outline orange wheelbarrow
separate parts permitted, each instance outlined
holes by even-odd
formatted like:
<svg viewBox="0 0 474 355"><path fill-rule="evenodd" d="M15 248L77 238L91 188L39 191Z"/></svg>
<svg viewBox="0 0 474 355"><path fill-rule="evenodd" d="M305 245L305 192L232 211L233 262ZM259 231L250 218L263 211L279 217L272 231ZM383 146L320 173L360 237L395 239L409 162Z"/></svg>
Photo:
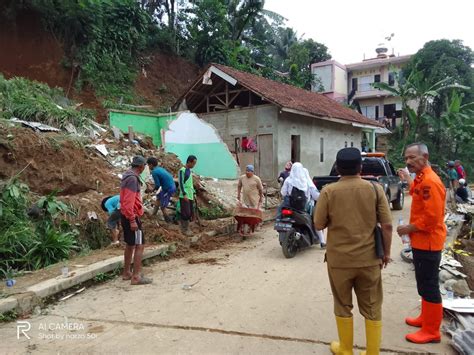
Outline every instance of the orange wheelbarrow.
<svg viewBox="0 0 474 355"><path fill-rule="evenodd" d="M261 210L257 209L241 207L237 207L234 211L234 217L237 222L237 232L244 238L253 234L255 230L255 227L263 221L263 213Z"/></svg>

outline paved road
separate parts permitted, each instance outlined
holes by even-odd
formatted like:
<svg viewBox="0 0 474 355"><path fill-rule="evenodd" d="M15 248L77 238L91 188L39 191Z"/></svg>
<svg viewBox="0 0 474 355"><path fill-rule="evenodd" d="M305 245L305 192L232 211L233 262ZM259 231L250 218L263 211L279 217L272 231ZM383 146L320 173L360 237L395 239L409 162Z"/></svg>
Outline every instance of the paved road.
<svg viewBox="0 0 474 355"><path fill-rule="evenodd" d="M89 289L79 295L50 307L49 314L32 317L28 340L22 335L17 339L15 322L0 326L0 353L140 353L180 353L201 354L208 353L329 354L327 344L337 336L332 310L332 299L323 258L325 253L317 247L306 250L289 260L283 257L274 231L268 226L252 239L212 253L199 255L193 258L215 258L215 263L190 264L187 259L156 263L145 271L154 278L155 284L146 286L132 286L118 279ZM419 304L411 266L402 262L398 255L401 245L396 237L393 249L394 263L383 272L385 293L383 343L384 353L453 353L445 338L441 344L418 346L405 342L404 334L412 329L403 323L404 316L415 313ZM363 321L355 308L356 319L355 342L360 348L365 345ZM396 222L401 214L406 220L410 201L408 199L405 211L392 213ZM198 282L190 291L183 290L182 285ZM73 330L57 329L66 321Z"/></svg>

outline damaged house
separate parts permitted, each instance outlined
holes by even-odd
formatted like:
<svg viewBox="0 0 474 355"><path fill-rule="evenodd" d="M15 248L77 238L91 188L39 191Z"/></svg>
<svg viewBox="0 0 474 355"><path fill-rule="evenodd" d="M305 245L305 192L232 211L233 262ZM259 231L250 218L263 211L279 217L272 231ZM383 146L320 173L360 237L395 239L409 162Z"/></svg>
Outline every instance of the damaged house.
<svg viewBox="0 0 474 355"><path fill-rule="evenodd" d="M356 147L360 149L375 150L375 133L382 129L380 124L320 94L308 91L218 64L210 64L185 93L178 99L173 108L178 111L189 110L215 127L243 170L247 164L254 164L258 175L265 180L274 180L287 161L301 161L312 175L329 173L338 150L345 147Z"/></svg>

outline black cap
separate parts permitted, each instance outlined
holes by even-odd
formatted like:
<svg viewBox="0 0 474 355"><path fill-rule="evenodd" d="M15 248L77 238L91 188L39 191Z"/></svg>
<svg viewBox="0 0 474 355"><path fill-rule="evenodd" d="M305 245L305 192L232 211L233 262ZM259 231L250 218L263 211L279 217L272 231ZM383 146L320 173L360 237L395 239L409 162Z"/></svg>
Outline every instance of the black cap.
<svg viewBox="0 0 474 355"><path fill-rule="evenodd" d="M144 157L142 156L136 156L134 157L133 157L131 165L133 167L142 166L146 165L146 161Z"/></svg>
<svg viewBox="0 0 474 355"><path fill-rule="evenodd" d="M356 148L345 148L340 150L337 154L336 161L336 165L341 168L345 169L349 169L354 168L362 163L361 152Z"/></svg>

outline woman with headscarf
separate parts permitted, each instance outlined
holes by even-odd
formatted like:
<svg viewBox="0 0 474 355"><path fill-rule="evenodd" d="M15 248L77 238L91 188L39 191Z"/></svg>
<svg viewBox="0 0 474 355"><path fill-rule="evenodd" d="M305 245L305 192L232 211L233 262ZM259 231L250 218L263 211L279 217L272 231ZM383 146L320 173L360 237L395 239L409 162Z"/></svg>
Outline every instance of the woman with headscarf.
<svg viewBox="0 0 474 355"><path fill-rule="evenodd" d="M311 200L316 201L319 196L319 192L313 183L309 176L309 172L305 169L301 163L293 163L289 177L285 181L281 189L281 193L285 201L289 202L289 198L291 194L294 187L301 191L305 192L306 200L307 205Z"/></svg>
<svg viewBox="0 0 474 355"><path fill-rule="evenodd" d="M290 175L285 181L282 188L281 193L284 199L283 203L280 209L280 214L282 207L290 206L290 196L294 187L304 192L306 197L306 210L309 214L313 214L312 213L315 203L319 197L320 193L314 184L311 178L308 170L300 163L294 163L291 169ZM321 231L316 231L317 234L321 242L321 247L324 248L325 247L324 236Z"/></svg>

